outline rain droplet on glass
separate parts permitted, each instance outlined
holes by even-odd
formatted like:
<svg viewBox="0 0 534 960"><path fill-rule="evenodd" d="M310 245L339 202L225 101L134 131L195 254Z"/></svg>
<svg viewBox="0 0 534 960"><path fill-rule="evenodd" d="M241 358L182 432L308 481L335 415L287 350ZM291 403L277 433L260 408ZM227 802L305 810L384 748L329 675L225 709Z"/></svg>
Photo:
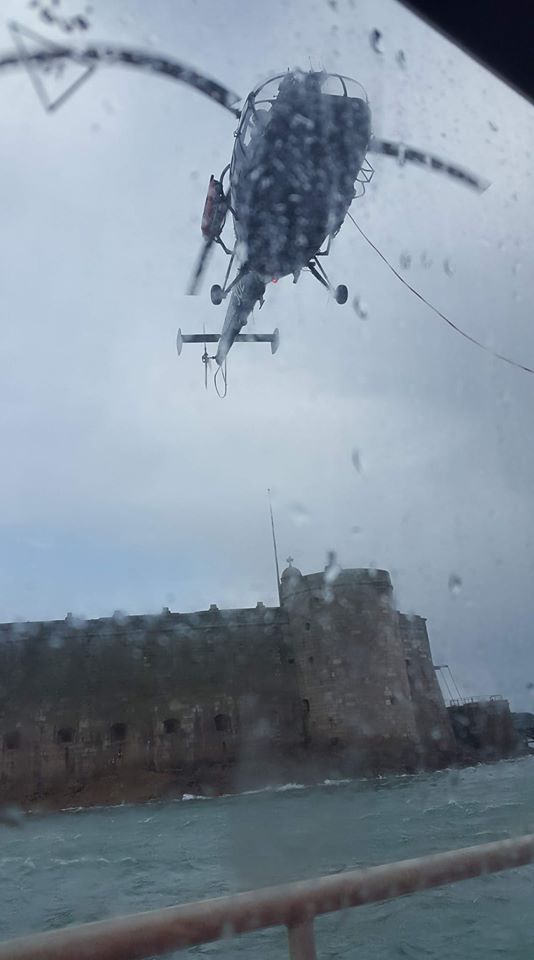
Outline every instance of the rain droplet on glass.
<svg viewBox="0 0 534 960"><path fill-rule="evenodd" d="M371 31L370 36L370 42L373 49L376 53L382 54L384 51L383 40L383 36L381 31L375 28Z"/></svg>
<svg viewBox="0 0 534 960"><path fill-rule="evenodd" d="M357 472L361 473L363 468L361 455L360 451L356 448L352 449L351 457L352 463Z"/></svg>
<svg viewBox="0 0 534 960"><path fill-rule="evenodd" d="M429 269L432 265L433 262L427 251L423 251L420 258L421 264L424 269Z"/></svg>
<svg viewBox="0 0 534 960"><path fill-rule="evenodd" d="M20 827L24 825L24 813L22 809L14 805L7 805L5 806L0 806L0 825L12 827Z"/></svg>
<svg viewBox="0 0 534 960"><path fill-rule="evenodd" d="M356 296L353 300L353 307L357 315L361 319L367 319L368 315L368 306L363 298Z"/></svg>
<svg viewBox="0 0 534 960"><path fill-rule="evenodd" d="M451 573L449 577L448 584L449 590L453 595L457 595L461 591L462 585L462 580L460 576L455 573Z"/></svg>
<svg viewBox="0 0 534 960"><path fill-rule="evenodd" d="M337 556L335 551L329 551L327 555L327 564L325 568L324 575L325 585L330 586L335 582L341 572L341 567L337 561Z"/></svg>
<svg viewBox="0 0 534 960"><path fill-rule="evenodd" d="M311 519L310 513L304 505L298 502L290 504L290 511L292 519L296 526L304 526L310 523Z"/></svg>

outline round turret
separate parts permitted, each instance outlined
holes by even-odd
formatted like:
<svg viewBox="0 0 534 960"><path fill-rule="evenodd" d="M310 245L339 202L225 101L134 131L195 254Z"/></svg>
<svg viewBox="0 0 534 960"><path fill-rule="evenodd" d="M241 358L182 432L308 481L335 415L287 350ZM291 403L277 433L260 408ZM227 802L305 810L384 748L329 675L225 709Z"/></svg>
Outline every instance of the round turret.
<svg viewBox="0 0 534 960"><path fill-rule="evenodd" d="M303 576L301 572L297 567L293 566L293 561L290 556L287 560L288 565L281 574L281 591L282 601L297 591L303 579Z"/></svg>
<svg viewBox="0 0 534 960"><path fill-rule="evenodd" d="M363 568L345 569L329 564L324 572L304 575L290 564L281 577L281 599L288 621L305 718L306 733L319 749L330 750L346 747L356 770L412 769L416 761L417 733L397 615L393 605L393 591L389 573L385 570Z"/></svg>

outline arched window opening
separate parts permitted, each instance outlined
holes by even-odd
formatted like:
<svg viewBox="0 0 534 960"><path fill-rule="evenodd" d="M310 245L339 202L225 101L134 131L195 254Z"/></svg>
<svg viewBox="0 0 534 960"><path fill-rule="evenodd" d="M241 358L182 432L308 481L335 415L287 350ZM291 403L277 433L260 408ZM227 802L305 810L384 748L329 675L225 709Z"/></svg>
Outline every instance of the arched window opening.
<svg viewBox="0 0 534 960"><path fill-rule="evenodd" d="M56 740L58 744L65 744L73 742L74 738L74 730L69 727L58 728L56 735Z"/></svg>
<svg viewBox="0 0 534 960"><path fill-rule="evenodd" d="M174 734L178 732L180 728L180 722L178 718L171 717L163 721L163 725L165 734Z"/></svg>
<svg viewBox="0 0 534 960"><path fill-rule="evenodd" d="M214 719L215 727L217 731L222 732L232 732L232 725L230 716L225 714L217 714Z"/></svg>
<svg viewBox="0 0 534 960"><path fill-rule="evenodd" d="M15 750L20 749L21 743L21 738L20 731L15 730L6 733L3 740L5 749L10 750Z"/></svg>
<svg viewBox="0 0 534 960"><path fill-rule="evenodd" d="M121 742L126 740L127 734L127 724L122 722L117 722L112 725L110 729L110 737L112 742Z"/></svg>

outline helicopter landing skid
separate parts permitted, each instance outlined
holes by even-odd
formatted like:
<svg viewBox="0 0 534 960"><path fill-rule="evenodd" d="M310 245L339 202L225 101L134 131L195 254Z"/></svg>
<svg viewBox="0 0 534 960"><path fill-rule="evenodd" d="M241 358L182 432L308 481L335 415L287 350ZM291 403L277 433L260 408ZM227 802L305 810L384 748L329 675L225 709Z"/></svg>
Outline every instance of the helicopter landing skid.
<svg viewBox="0 0 534 960"><path fill-rule="evenodd" d="M342 284L335 287L332 286L324 269L317 259L308 261L307 267L312 274L325 288L329 290L338 304L343 304L347 302L348 296L348 289L346 285Z"/></svg>

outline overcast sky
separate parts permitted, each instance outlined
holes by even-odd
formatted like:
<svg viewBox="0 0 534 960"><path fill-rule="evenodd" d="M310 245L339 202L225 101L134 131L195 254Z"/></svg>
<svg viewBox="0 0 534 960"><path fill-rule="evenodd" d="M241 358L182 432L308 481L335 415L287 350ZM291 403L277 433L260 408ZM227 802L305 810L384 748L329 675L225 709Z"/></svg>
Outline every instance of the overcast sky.
<svg viewBox="0 0 534 960"><path fill-rule="evenodd" d="M518 707L534 708L533 592L534 378L490 358L456 335L400 284L347 221L326 265L334 282L349 285L349 304L340 308L307 275L272 286L252 328L266 333L279 326L282 345L274 359L267 346L236 346L229 360L229 396L223 401L204 389L201 350L191 346L176 358L175 331L219 330L224 313L209 302L209 285L223 278L226 258L216 253L200 297L187 298L184 293L200 241L199 223L208 179L230 160L235 122L222 108L180 85L125 70L103 68L55 115L45 115L23 70L0 77L0 260L2 269L0 540L0 620L143 612L276 602L266 489L272 487L281 556L291 553L303 573L321 570L330 549L346 567L379 566L391 570L399 608L427 616L435 662L448 662L466 694L503 693ZM352 208L359 222L394 265L412 258L405 277L468 332L521 361L534 366L532 244L534 109L391 0L182 2L95 0L90 37L161 51L208 73L244 96L258 81L296 65L340 71L362 81L369 95L375 133L435 151L488 177L492 187L481 197L438 176L376 157L372 187ZM57 28L44 25L26 2L4 0L1 11L56 40L65 38ZM81 0L63 1L65 15L83 11ZM371 48L371 30L382 30L382 53ZM0 49L13 45L2 21Z"/></svg>

